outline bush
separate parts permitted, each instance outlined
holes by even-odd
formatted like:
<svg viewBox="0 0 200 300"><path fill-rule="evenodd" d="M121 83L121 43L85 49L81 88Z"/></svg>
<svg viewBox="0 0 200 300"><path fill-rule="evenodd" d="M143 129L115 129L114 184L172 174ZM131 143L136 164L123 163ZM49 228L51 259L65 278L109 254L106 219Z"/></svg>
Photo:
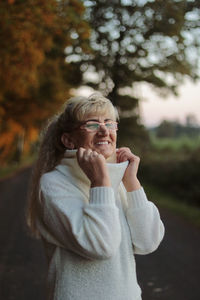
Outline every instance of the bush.
<svg viewBox="0 0 200 300"><path fill-rule="evenodd" d="M185 153L184 151L179 153L175 155L173 151L168 150L158 151L150 154L142 160L141 164L140 175L145 181L155 185L164 190L168 193L171 193L175 196L181 201L196 205L200 207L200 186L199 182L200 168L200 148L196 149L196 150Z"/></svg>

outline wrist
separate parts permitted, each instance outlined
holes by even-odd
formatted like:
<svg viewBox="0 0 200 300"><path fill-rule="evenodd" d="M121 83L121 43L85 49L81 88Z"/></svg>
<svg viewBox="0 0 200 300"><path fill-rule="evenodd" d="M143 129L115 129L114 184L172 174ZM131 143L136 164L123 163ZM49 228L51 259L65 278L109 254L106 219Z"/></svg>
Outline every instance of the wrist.
<svg viewBox="0 0 200 300"><path fill-rule="evenodd" d="M91 181L91 188L96 187L110 187L111 185L110 180L108 179L103 179L101 180L97 180Z"/></svg>
<svg viewBox="0 0 200 300"><path fill-rule="evenodd" d="M123 181L125 182L123 182L127 192L131 192L137 190L141 188L141 185L138 179L136 178L134 179L133 179L129 182Z"/></svg>

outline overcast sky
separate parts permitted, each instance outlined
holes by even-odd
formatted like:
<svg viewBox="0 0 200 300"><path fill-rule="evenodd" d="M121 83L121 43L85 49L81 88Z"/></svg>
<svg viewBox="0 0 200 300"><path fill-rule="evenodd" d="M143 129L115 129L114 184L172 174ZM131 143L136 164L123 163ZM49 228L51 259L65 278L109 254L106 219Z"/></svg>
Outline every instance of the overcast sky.
<svg viewBox="0 0 200 300"><path fill-rule="evenodd" d="M146 87L143 88L142 93L144 100L140 101L140 110L141 116L143 123L147 126L153 126L159 124L163 119L172 120L177 120L183 124L187 115L193 114L196 118L200 126L200 82L195 84L188 81L183 85L179 89L179 97L172 96L168 96L170 97L163 99L153 92L150 88Z"/></svg>

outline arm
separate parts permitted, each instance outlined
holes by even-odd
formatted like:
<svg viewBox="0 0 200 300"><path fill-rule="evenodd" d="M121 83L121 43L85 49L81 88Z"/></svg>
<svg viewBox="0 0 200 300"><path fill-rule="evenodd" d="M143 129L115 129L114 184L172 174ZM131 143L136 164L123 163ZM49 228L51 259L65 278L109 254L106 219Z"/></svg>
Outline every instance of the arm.
<svg viewBox="0 0 200 300"><path fill-rule="evenodd" d="M128 191L127 196L128 206L126 212L126 216L128 224L130 229L132 242L134 247L134 252L137 254L147 254L152 252L156 250L164 236L164 226L160 218L159 212L156 206L151 202L147 198L143 188L141 188L135 191L129 192Z"/></svg>
<svg viewBox="0 0 200 300"><path fill-rule="evenodd" d="M89 204L84 204L84 197L79 190L74 187L66 186L66 182L56 182L54 178L49 178L48 174L43 176L41 183L42 205L42 218L46 232L40 230L46 240L52 243L52 239L48 238L52 236L55 244L58 245L83 257L91 259L105 259L110 257L115 253L119 246L121 238L121 229L119 221L118 209L115 203L114 193L111 187L98 187L90 189Z"/></svg>
<svg viewBox="0 0 200 300"><path fill-rule="evenodd" d="M129 164L124 175L123 182L126 191L128 204L126 212L126 216L128 224L130 229L132 242L134 247L134 252L137 254L147 254L153 252L159 245L164 235L164 226L161 220L157 207L153 203L148 200L144 191L137 177L137 173L139 165L140 159L131 152L129 148L123 148L118 149L118 163L129 159Z"/></svg>

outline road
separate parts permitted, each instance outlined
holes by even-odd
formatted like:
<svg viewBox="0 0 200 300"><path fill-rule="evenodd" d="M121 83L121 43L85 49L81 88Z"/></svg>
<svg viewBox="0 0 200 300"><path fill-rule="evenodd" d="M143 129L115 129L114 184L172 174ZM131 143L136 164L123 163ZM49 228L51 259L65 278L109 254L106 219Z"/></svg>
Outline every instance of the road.
<svg viewBox="0 0 200 300"><path fill-rule="evenodd" d="M0 181L0 300L44 300L45 296L44 292L46 268L47 268L42 246L40 241L33 239L30 235L25 223L25 207L28 184L30 176L30 169L25 169L16 175L8 179ZM183 219L165 210L161 210L161 216L164 222L166 229L165 237L158 250L151 254L144 256L136 256L137 266L138 280L143 291L143 300L196 300L200 299L200 230Z"/></svg>

